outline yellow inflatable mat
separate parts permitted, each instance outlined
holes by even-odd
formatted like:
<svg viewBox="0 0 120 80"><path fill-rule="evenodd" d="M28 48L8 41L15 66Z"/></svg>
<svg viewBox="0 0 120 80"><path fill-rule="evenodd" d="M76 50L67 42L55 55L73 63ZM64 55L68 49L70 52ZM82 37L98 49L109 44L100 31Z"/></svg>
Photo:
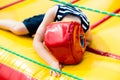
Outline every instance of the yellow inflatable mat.
<svg viewBox="0 0 120 80"><path fill-rule="evenodd" d="M120 80L120 75L119 77L120 71L120 60L112 57L107 57L99 55L86 51L84 57L83 61L76 65L65 65L61 73L63 74L62 76L58 78L59 77L50 76L49 71L49 70L54 68L49 67L47 63L43 61L35 51L33 48L32 43L33 38L26 36L17 36L8 31L0 30L0 80ZM31 16L39 14L44 13L51 7L56 4L58 4L57 2L46 0L5 0L5 2L1 0L0 3L0 19L13 19L19 21L21 21ZM119 14L117 15L111 15L114 16L100 23L97 27L92 30L93 38L92 44L89 46L100 51L109 52L119 56L120 55L120 51L119 47L120 43L120 36L119 38L120 30L120 19ZM82 8L82 9L89 19L91 24L91 26L102 19L109 14L105 12L113 12L116 10L120 9L120 5L119 0L111 0L107 1L103 0L79 0L79 1L75 3L75 5L84 6L88 8L89 9ZM69 0L61 0L64 1L69 2ZM104 11L101 15L100 11ZM93 10L91 9L96 9L95 11Z"/></svg>

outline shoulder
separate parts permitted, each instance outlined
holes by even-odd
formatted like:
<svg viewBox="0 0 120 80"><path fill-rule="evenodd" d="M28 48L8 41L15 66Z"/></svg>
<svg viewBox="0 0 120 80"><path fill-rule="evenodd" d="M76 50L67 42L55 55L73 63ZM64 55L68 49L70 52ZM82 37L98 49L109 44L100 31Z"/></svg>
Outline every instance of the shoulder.
<svg viewBox="0 0 120 80"><path fill-rule="evenodd" d="M57 12L58 8L58 5L56 5L54 6L50 8L49 8L47 12Z"/></svg>

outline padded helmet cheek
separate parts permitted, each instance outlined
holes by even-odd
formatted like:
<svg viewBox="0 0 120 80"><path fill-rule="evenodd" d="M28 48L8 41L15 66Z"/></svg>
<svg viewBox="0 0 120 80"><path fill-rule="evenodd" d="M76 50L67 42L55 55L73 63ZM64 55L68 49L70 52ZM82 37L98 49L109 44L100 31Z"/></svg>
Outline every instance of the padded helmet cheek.
<svg viewBox="0 0 120 80"><path fill-rule="evenodd" d="M85 51L86 47L86 39L84 31L82 27L80 27L80 31L79 38L80 36L79 40L80 38L80 44L82 48L83 51Z"/></svg>
<svg viewBox="0 0 120 80"><path fill-rule="evenodd" d="M86 46L86 42L84 33L79 23L75 22L54 22L56 23L52 23L48 25L45 32L44 39L45 44L52 53L56 58L57 59L58 59L60 63L65 64L76 64L80 62L82 60L83 56Z"/></svg>

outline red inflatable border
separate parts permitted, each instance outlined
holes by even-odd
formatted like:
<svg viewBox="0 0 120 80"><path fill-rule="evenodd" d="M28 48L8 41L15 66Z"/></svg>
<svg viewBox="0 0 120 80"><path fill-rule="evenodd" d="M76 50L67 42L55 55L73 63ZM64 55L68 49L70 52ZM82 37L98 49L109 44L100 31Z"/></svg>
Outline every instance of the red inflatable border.
<svg viewBox="0 0 120 80"><path fill-rule="evenodd" d="M1 63L0 64L0 80L38 80L36 79L35 79L30 76L23 74L23 73L16 70L5 65Z"/></svg>

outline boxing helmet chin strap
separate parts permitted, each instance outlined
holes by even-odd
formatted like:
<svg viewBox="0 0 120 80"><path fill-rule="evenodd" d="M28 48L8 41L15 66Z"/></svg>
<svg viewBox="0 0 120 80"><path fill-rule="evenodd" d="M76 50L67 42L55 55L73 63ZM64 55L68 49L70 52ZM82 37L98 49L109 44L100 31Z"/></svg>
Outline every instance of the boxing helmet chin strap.
<svg viewBox="0 0 120 80"><path fill-rule="evenodd" d="M120 60L120 56L112 53L106 52L99 50L89 47L87 47L86 50L87 51L97 54L103 56L109 57Z"/></svg>

